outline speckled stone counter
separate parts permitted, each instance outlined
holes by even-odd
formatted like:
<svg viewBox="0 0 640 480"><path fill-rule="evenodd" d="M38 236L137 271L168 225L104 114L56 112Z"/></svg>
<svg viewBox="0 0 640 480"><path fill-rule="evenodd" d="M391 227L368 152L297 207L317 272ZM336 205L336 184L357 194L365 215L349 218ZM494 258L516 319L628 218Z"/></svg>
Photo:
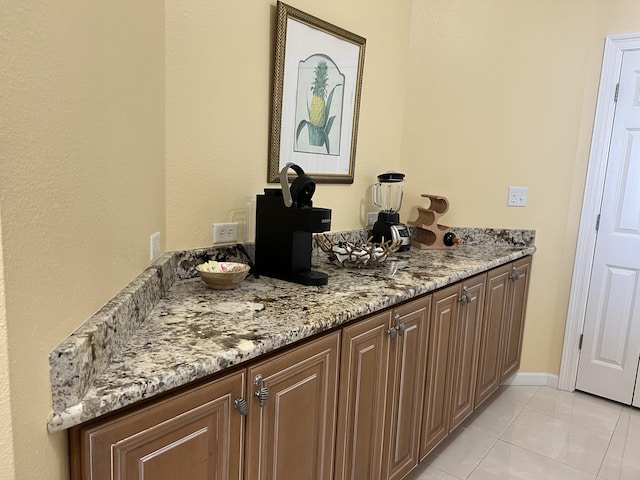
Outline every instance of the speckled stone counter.
<svg viewBox="0 0 640 480"><path fill-rule="evenodd" d="M266 277L249 277L234 290L218 291L207 288L196 275L195 266L209 259L246 261L252 254L243 248L203 249L165 254L61 344L50 356L53 408L48 424L49 431L62 430L194 381L324 331L535 252L533 231L456 229L457 235L465 239L465 245L450 249L403 252L381 264L359 269L332 265L321 252L314 256L314 267L329 274L329 285L322 287L306 287Z"/></svg>

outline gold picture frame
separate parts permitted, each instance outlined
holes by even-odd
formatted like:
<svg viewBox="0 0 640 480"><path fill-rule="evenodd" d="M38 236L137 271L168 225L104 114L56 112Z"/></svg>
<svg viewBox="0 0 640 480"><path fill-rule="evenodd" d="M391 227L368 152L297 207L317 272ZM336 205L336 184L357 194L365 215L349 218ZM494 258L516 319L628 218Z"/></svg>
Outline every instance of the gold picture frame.
<svg viewBox="0 0 640 480"><path fill-rule="evenodd" d="M279 183L279 171L289 162L297 164L318 183L353 183L354 177L358 124L366 39L278 1L271 125L268 165L268 183Z"/></svg>

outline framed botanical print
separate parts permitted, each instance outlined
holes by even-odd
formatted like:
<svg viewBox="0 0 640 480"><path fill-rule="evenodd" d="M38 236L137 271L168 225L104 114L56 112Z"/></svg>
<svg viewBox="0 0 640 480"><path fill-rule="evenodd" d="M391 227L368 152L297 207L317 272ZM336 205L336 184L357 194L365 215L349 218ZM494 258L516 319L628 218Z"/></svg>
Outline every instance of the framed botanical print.
<svg viewBox="0 0 640 480"><path fill-rule="evenodd" d="M278 1L271 130L268 169L268 182L279 182L279 171L289 162L297 164L318 183L353 183L356 151L359 112L366 39L296 9Z"/></svg>

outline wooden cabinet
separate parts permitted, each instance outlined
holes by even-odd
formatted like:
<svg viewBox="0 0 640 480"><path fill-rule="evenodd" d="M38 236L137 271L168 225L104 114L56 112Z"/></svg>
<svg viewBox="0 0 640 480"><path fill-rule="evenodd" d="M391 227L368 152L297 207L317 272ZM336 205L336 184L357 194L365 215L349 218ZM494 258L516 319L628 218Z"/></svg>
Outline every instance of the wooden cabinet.
<svg viewBox="0 0 640 480"><path fill-rule="evenodd" d="M382 472L383 439L389 358L391 320L392 312L388 310L343 329L341 357L340 388L337 433L335 480L356 480L361 479L380 480L384 478Z"/></svg>
<svg viewBox="0 0 640 480"><path fill-rule="evenodd" d="M420 457L424 457L447 436L448 432L447 420L449 411L448 406L448 390L447 377L451 332L457 312L458 298L460 289L459 285L454 285L433 294L433 307L430 319L427 353L426 384L422 425Z"/></svg>
<svg viewBox="0 0 640 480"><path fill-rule="evenodd" d="M502 384L519 370L520 365L527 298L531 265L531 257L526 257L516 261L511 264L510 287L507 299L507 317L503 328L502 363L500 380Z"/></svg>
<svg viewBox="0 0 640 480"><path fill-rule="evenodd" d="M312 339L205 384L141 407L135 411L75 427L70 431L72 480L167 480L176 478L246 480L297 479L320 480L398 480L404 477L452 431L519 368L531 258L526 257L356 322L341 329Z"/></svg>
<svg viewBox="0 0 640 480"><path fill-rule="evenodd" d="M246 480L292 479L330 480L333 474L338 372L338 358L340 333L336 332L319 338L287 352L247 368L252 391L247 419L246 462ZM256 393L260 394L261 389L268 389L268 399L260 406Z"/></svg>
<svg viewBox="0 0 640 480"><path fill-rule="evenodd" d="M425 374L427 343L427 330L432 298L427 296L396 308L393 313L393 328L396 328L397 336L391 340L389 377L387 392L387 408L386 421L383 471L390 480L401 479L417 466L419 462L420 432L425 384Z"/></svg>
<svg viewBox="0 0 640 480"><path fill-rule="evenodd" d="M478 374L475 405L478 406L493 394L499 387L503 383L519 369L525 313L531 263L531 257L526 257L494 269L488 273L487 290L484 307L484 315L478 359Z"/></svg>
<svg viewBox="0 0 640 480"><path fill-rule="evenodd" d="M486 279L486 275L480 275L433 293L433 310L430 318L426 376L426 386L422 427L420 457L424 458L431 451L463 420L473 411L477 365L477 355L479 344L479 329L482 319L482 306Z"/></svg>
<svg viewBox="0 0 640 480"><path fill-rule="evenodd" d="M456 325L453 334L453 348L450 366L451 370L451 392L449 422L449 432L453 431L457 426L473 412L475 404L475 398L479 348L480 344L480 333L483 317L483 309L487 276L483 274L464 281L462 286Z"/></svg>
<svg viewBox="0 0 640 480"><path fill-rule="evenodd" d="M183 478L191 480L303 478L313 480L327 480L332 478L333 454L337 397L339 332L334 332L230 375L115 419L98 421L72 430L72 478L90 480L173 480ZM246 409L236 407L236 400L244 402L246 397ZM262 390L263 407L254 395Z"/></svg>
<svg viewBox="0 0 640 480"><path fill-rule="evenodd" d="M431 298L427 296L374 316L343 329L339 410L336 456L335 479L361 480L396 479L402 478L418 464L419 431L424 387L424 371L426 347L426 330Z"/></svg>
<svg viewBox="0 0 640 480"><path fill-rule="evenodd" d="M507 264L488 272L486 295L484 305L484 315L481 333L480 348L478 358L478 370L475 405L478 406L488 398L499 388L501 375L500 368L500 358L503 321L505 316L507 292L509 288L509 278L511 266Z"/></svg>
<svg viewBox="0 0 640 480"><path fill-rule="evenodd" d="M191 480L231 479L242 479L243 439L244 423L241 416L234 408L234 400L243 397L245 386L245 372L238 372L205 385L114 420L77 428L71 434L72 447L78 454L72 458L72 478L96 480L118 479L125 480L173 480L177 478L187 478Z"/></svg>

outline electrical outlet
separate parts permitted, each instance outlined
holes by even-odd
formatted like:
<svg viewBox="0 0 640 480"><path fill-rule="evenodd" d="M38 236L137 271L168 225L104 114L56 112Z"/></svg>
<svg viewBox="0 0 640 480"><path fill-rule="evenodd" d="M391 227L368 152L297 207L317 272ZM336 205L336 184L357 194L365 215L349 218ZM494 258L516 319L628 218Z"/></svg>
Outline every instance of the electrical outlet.
<svg viewBox="0 0 640 480"><path fill-rule="evenodd" d="M160 255L161 247L161 232L156 232L150 236L150 260L154 260L158 256Z"/></svg>
<svg viewBox="0 0 640 480"><path fill-rule="evenodd" d="M237 242L238 238L238 225L237 221L232 223L219 223L213 224L213 244L228 243L233 243Z"/></svg>
<svg viewBox="0 0 640 480"><path fill-rule="evenodd" d="M368 212L367 215L367 222L366 226L369 227L373 226L374 224L377 220L378 216L378 212Z"/></svg>
<svg viewBox="0 0 640 480"><path fill-rule="evenodd" d="M507 206L512 207L523 207L527 205L528 187L509 187L508 198Z"/></svg>

